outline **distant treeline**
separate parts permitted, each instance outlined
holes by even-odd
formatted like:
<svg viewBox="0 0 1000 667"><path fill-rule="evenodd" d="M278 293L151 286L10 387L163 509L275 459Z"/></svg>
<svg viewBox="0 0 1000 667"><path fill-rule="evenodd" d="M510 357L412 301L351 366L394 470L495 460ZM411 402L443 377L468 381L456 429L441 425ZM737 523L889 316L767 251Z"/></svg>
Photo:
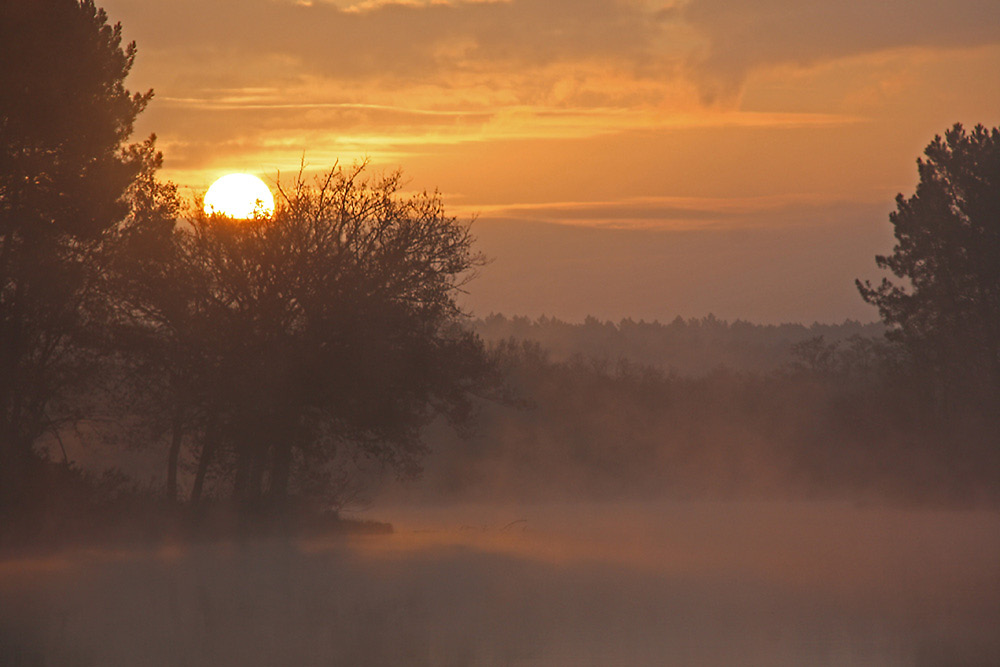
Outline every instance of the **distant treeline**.
<svg viewBox="0 0 1000 667"><path fill-rule="evenodd" d="M684 319L679 316L667 324L627 318L617 323L588 317L581 323L570 323L544 316L537 319L492 314L473 323L474 330L488 342L496 343L509 338L539 343L555 360L567 360L578 354L591 359L601 359L613 362L621 359L681 375L704 375L722 367L739 371L769 372L791 362L796 344L821 336L829 343L838 343L854 337L881 338L885 329L883 324L847 320L840 324L814 323L810 326L794 323L767 325L738 320L731 323L711 315L701 318Z"/></svg>
<svg viewBox="0 0 1000 667"><path fill-rule="evenodd" d="M603 353L562 358L533 340L508 339L493 345L518 403L483 405L472 437L461 437L441 427L428 440L434 443L422 479L408 488L409 497L441 500L663 497L758 497L763 498L846 497L877 502L995 503L1000 497L995 419L972 405L945 415L933 410L933 388L923 388L896 347L879 338L853 337L837 342L818 336L787 346L787 362L767 372L733 370L704 353L704 363L715 370L699 374L680 374ZM492 325L516 323L536 331L607 332L610 340L623 340L640 327L601 325L595 321L576 326L550 320L532 325L527 319L493 316ZM799 332L796 326L768 327L741 324L737 332ZM690 328L707 332L730 332L734 327L716 323ZM665 334L684 325L646 325L646 330Z"/></svg>

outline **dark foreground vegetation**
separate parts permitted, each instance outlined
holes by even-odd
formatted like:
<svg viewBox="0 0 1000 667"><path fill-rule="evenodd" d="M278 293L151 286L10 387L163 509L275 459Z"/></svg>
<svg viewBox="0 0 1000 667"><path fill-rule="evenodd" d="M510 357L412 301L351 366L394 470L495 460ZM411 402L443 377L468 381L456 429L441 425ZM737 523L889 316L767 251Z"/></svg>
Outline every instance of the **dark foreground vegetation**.
<svg viewBox="0 0 1000 667"><path fill-rule="evenodd" d="M447 215L437 194L402 195L399 174L372 174L362 165L280 183L275 214L235 221L182 204L173 185L159 181L155 137L131 145L132 125L153 93L132 94L123 86L136 52L89 0L4 3L0 12L0 408L0 541L4 544L169 535L230 535L243 530L315 530L338 526L335 509L385 486L387 478L414 478L426 469L423 491L435 498L501 494L596 497L862 494L907 501L996 503L1000 484L1000 130L954 128L928 146L915 196L899 199L891 219L899 245L877 263L902 281L858 285L862 297L879 308L884 325L762 327L707 319L660 324L528 322L496 316L471 324L455 299L481 262L468 226Z"/></svg>
<svg viewBox="0 0 1000 667"><path fill-rule="evenodd" d="M468 422L474 397L491 395L496 384L493 366L480 339L463 327L455 296L482 258L474 251L468 226L445 214L437 194L401 195L399 174L369 174L363 165L277 183L279 202L273 214L237 221L180 203L175 187L156 178L162 160L153 138L129 145L133 124L153 93L131 94L124 84L137 50L90 0L44 0L0 5L0 92L0 512L3 540L42 539L102 522L172 524L178 515L202 515L218 505L244 523L274 523L274 517L307 511L321 517L336 500L346 462L361 457L403 476L413 475L426 448L420 430L437 416L459 425ZM156 450L164 465L154 487L121 480L121 459L136 448ZM79 468L69 453L94 440L110 444L110 456L96 471Z"/></svg>

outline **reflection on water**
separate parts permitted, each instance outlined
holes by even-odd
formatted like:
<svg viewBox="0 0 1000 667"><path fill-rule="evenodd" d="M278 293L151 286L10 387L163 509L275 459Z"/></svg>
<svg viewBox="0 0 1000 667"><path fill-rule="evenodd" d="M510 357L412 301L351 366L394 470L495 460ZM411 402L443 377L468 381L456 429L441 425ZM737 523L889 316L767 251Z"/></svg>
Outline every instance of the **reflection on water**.
<svg viewBox="0 0 1000 667"><path fill-rule="evenodd" d="M79 665L663 665L925 665L1000 664L1000 513L888 510L825 504L665 503L378 508L368 514L394 522L396 534L289 544L273 542L128 552L74 553L43 560L7 560L0 564L0 663Z"/></svg>

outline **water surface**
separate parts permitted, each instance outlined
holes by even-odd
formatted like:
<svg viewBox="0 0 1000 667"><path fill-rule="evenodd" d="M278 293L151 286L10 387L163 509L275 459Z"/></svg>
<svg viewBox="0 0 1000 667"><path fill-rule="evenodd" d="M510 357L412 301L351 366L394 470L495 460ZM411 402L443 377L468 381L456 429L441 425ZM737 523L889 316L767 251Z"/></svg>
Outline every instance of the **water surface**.
<svg viewBox="0 0 1000 667"><path fill-rule="evenodd" d="M826 503L661 502L633 503L374 507L363 515L393 522L393 535L232 544L67 552L43 558L6 558L0 565L0 655L8 664L153 665L987 665L1000 662L1000 512L896 509Z"/></svg>

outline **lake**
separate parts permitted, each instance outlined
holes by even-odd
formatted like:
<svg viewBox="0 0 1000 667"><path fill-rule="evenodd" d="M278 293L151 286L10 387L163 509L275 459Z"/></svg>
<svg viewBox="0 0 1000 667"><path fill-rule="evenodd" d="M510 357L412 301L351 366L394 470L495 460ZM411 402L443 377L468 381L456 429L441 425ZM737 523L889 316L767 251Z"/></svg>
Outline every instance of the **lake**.
<svg viewBox="0 0 1000 667"><path fill-rule="evenodd" d="M77 550L36 558L6 556L0 565L0 663L32 665L923 665L998 665L1000 654L1000 512L992 510L929 510L817 502L691 502L565 503L414 506L376 505L359 516L393 522L394 533L284 542L270 539L243 543L108 550Z"/></svg>

